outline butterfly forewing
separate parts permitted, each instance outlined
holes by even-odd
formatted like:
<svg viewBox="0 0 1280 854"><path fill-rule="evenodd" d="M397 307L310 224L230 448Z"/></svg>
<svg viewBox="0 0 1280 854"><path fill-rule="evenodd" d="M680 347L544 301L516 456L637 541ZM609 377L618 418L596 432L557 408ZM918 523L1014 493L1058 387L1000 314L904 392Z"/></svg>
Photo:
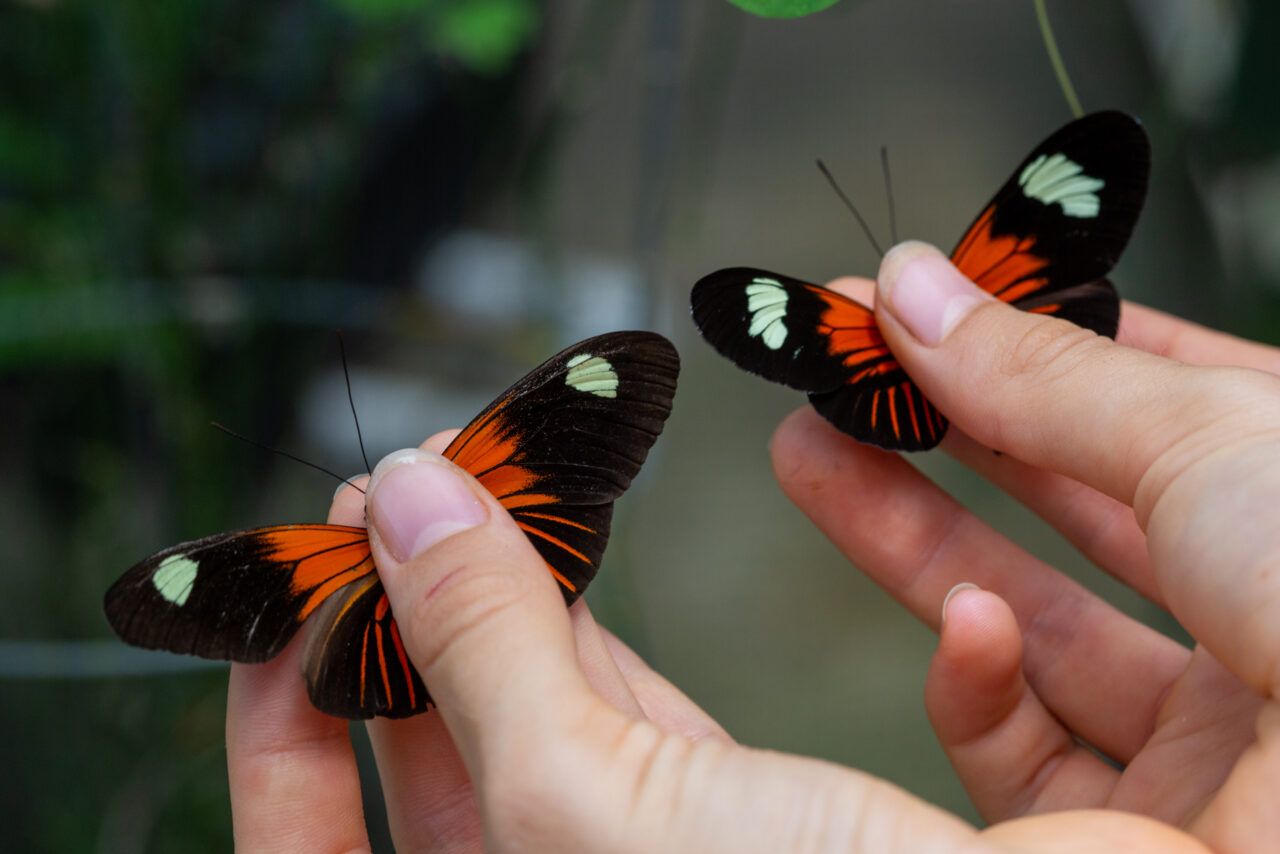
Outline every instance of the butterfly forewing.
<svg viewBox="0 0 1280 854"><path fill-rule="evenodd" d="M404 717L426 710L431 698L406 653L373 563L366 529L331 525L291 525L226 533L169 548L132 567L106 594L105 611L119 637L134 645L241 662L264 662L279 653L309 617L315 616L303 657L303 668L313 705L328 713L347 718ZM677 354L666 338L647 332L618 332L591 338L556 355L503 393L461 432L444 454L471 473L507 508L540 552L570 602L578 597L597 571L607 541L614 500L630 485L670 412L679 366Z"/></svg>
<svg viewBox="0 0 1280 854"><path fill-rule="evenodd" d="M1027 156L970 226L951 255L959 270L993 295L1020 308L1062 317L1113 338L1119 319L1119 298L1111 284L1103 279L1119 259L1132 234L1145 199L1149 176L1150 150L1145 132L1135 118L1112 110L1083 117L1055 132Z"/></svg>
<svg viewBox="0 0 1280 854"><path fill-rule="evenodd" d="M829 290L789 277L754 268L730 268L713 273L696 282L691 295L692 316L703 337L719 352L747 371L800 390L819 392L833 391L849 379L848 356L875 365L890 356L876 327L872 311Z"/></svg>
<svg viewBox="0 0 1280 854"><path fill-rule="evenodd" d="M260 662L272 658L289 642L303 622L329 595L354 580L371 575L374 570L365 528L329 525L288 525L225 533L171 547L152 556L131 568L107 591L104 608L108 621L119 636L133 645L226 660Z"/></svg>
<svg viewBox="0 0 1280 854"><path fill-rule="evenodd" d="M484 410L445 450L444 455L469 471L500 500L544 557L569 602L577 598L596 572L608 538L613 502L631 483L669 414L679 368L678 356L668 341L650 332L624 332L588 339L554 356Z"/></svg>
<svg viewBox="0 0 1280 854"><path fill-rule="evenodd" d="M1023 161L967 231L951 257L960 270L995 296L1021 309L1060 317L1104 335L1114 336L1119 318L1119 297L1105 275L1113 267L1130 238L1145 197L1149 170L1149 143L1138 121L1120 112L1100 112L1072 122L1045 140ZM809 393L811 404L837 428L861 441L891 450L924 450L936 446L947 430L947 420L927 401L890 354L869 309L832 291L788 277L750 268L731 268L708 275L695 284L691 298L693 318L701 333L716 350L747 371Z"/></svg>

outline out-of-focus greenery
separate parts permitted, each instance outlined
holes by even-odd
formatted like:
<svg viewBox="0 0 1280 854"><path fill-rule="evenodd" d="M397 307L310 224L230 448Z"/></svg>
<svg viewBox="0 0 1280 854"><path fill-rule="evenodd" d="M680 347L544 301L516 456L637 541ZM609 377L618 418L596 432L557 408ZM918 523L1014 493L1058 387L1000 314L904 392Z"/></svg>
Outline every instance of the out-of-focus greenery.
<svg viewBox="0 0 1280 854"><path fill-rule="evenodd" d="M490 147L515 88L514 72L538 33L539 8L530 0L401 0L397 2L178 2L68 0L0 7L0 393L5 425L0 460L6 486L1 530L9 537L0 614L6 639L61 641L105 637L100 605L105 582L161 543L270 518L256 495L275 461L238 443L216 439L208 422L220 419L260 441L278 442L292 422L302 372L333 361L333 328L366 329L388 288L406 283L423 247L455 221L477 186L470 173ZM148 692L142 679L16 682L2 689L6 813L13 816L0 845L11 851L229 850L220 670L174 679L194 687L201 702Z"/></svg>
<svg viewBox="0 0 1280 854"><path fill-rule="evenodd" d="M453 387L485 398L562 345L556 318L581 316L594 292L516 281L479 321L443 303L469 284L422 280L432 248L461 228L504 236L554 272L571 256L637 279L644 309L632 322L672 334L686 363L672 418L638 485L621 503L604 573L588 595L594 610L745 741L854 763L956 810L966 808L919 711L919 682L933 640L829 548L776 492L764 450L770 428L803 398L739 373L696 339L687 318L687 288L702 273L743 263L815 280L876 266L810 166L824 155L872 212L881 193L874 154L890 143L903 233L948 243L1032 144L1068 118L1027 0L971 4L859 0L781 24L748 15L728 3L596 0L223 0L28 0L0 5L0 384L3 569L0 603L0 743L5 851L226 851L230 844L222 728L225 671L144 676L133 657L96 679L75 673L91 656L61 642L110 642L100 598L121 571L156 548L229 528L319 518L330 483L210 431L209 420L314 457L308 393L336 361L332 330L342 326L367 373L355 396L393 374L431 388L430 412L445 410ZM1151 199L1116 279L1126 296L1261 340L1280 341L1280 116L1273 57L1280 7L1266 2L1181 4L1176 19L1160 0L1050 7L1064 58L1087 109L1115 106L1138 112L1156 144ZM1111 595L1116 589L1011 503L933 454L920 467L1025 545ZM17 678L8 641L48 642L53 662L42 678ZM448 422L413 421L398 441L415 442L470 415L449 413ZM376 850L388 850L373 775L366 774ZM1123 607L1159 625L1157 609L1128 598ZM361 409L366 427L387 413Z"/></svg>
<svg viewBox="0 0 1280 854"><path fill-rule="evenodd" d="M748 12L764 17L775 18L789 18L800 17L832 6L838 0L728 0L733 4Z"/></svg>

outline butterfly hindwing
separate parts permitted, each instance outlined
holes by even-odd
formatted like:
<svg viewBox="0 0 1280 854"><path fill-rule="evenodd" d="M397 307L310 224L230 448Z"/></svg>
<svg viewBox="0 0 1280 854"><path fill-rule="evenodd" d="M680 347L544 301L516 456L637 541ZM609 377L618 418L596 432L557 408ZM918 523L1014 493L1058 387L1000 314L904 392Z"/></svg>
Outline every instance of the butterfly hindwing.
<svg viewBox="0 0 1280 854"><path fill-rule="evenodd" d="M400 719L426 711L432 700L416 669L408 657L382 585L376 575L371 575L332 595L319 609L304 652L303 669L311 701L317 708L334 716L352 719L380 716Z"/></svg>
<svg viewBox="0 0 1280 854"><path fill-rule="evenodd" d="M1119 319L1119 296L1106 277L1130 238L1145 199L1150 161L1149 143L1139 122L1126 114L1111 111L1092 114L1062 127L1028 155L970 226L951 257L960 270L992 294L1025 311L1053 315L1113 338ZM752 268L729 268L708 275L695 284L691 297L693 319L706 341L744 370L808 393L813 406L837 428L859 440L890 450L927 450L944 436L948 423L908 377L889 352L869 308L817 285Z"/></svg>
<svg viewBox="0 0 1280 854"><path fill-rule="evenodd" d="M107 591L104 606L109 623L123 640L137 646L240 662L265 662L279 653L307 619L314 616L302 661L311 702L322 711L344 718L403 717L426 710L430 696L406 654L374 565L365 528L315 524L279 526L226 533L170 547L133 566ZM670 412L679 368L678 354L665 338L649 332L617 332L586 340L556 355L507 390L464 429L444 453L478 479L508 509L547 562L569 602L577 598L596 573L608 538L613 503L635 477Z"/></svg>
<svg viewBox="0 0 1280 854"><path fill-rule="evenodd" d="M946 432L948 421L924 396L918 387L895 362L895 367L868 379L845 385L831 392L808 394L811 405L833 425L849 425L845 432L864 443L891 450L915 451L926 450L937 445Z"/></svg>

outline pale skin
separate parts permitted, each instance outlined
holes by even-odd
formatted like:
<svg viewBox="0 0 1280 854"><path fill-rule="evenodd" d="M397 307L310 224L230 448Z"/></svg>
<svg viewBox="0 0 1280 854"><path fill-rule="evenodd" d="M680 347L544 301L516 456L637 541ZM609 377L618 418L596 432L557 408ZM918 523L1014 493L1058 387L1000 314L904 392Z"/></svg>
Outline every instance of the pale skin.
<svg viewBox="0 0 1280 854"><path fill-rule="evenodd" d="M987 527L898 456L854 443L806 407L786 419L772 438L773 464L783 490L851 560L940 636L926 681L925 702L937 736L989 827L981 831L877 778L833 764L739 746L718 724L593 620L582 602L566 611L554 582L523 535L490 496L439 458L378 467L369 498L375 556L410 654L440 706L428 715L369 724L397 850L977 852L1270 852L1280 837L1280 413L1280 350L1213 332L1140 306L1125 305L1118 345L1060 321L1028 315L977 295L935 251L909 243L889 253L879 275L877 319L895 355L954 424L941 447L1047 519L1096 564L1169 610L1199 642L1191 651L1126 617ZM296 642L274 662L233 668L228 704L228 755L236 842L241 851L349 852L369 848L346 723L315 712L304 694ZM469 506L403 511L407 469L462 488ZM330 521L361 525L364 498L348 489L336 498ZM439 542L414 538L406 520L454 519ZM849 278L832 286L868 300L873 283ZM1081 740L1118 761L1121 771L1080 745ZM451 435L442 433L423 445L438 452Z"/></svg>

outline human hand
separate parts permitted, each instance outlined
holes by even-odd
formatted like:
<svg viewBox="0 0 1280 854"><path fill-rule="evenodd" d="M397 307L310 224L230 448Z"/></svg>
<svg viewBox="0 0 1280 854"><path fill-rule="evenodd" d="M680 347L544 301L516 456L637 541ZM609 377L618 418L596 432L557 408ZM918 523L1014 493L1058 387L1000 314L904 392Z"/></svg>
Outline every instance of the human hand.
<svg viewBox="0 0 1280 854"><path fill-rule="evenodd" d="M693 704L614 639L595 627L580 604L568 610L536 551L495 500L464 473L435 455L421 454L384 459L373 475L368 502L375 559L409 651L440 709L405 721L373 721L369 725L397 849L600 851L811 850L822 848L891 852L1008 850L980 837L972 827L878 779L823 762L737 746ZM234 668L228 707L228 750L236 840L242 850L362 850L367 847L356 774L344 723L312 710L291 659L296 648L271 663ZM1096 814L1065 826L1054 817L1008 826L1001 840L1029 851L1062 851L1061 844L1093 843L1093 850L1132 850L1136 840L1155 840L1162 851L1181 851L1171 829L1149 819ZM346 491L338 497L331 521L358 521L360 504Z"/></svg>
<svg viewBox="0 0 1280 854"><path fill-rule="evenodd" d="M953 423L942 447L1037 512L1102 568L1170 611L1199 643L1192 651L1130 619L984 525L898 456L852 442L807 407L789 417L774 435L774 467L785 492L841 550L917 617L938 630L947 593L964 581L980 586L952 596L926 684L926 705L936 733L993 835L1048 819L1051 811L1102 807L1150 816L1189 831L1182 841L1228 851L1272 850L1280 830L1280 562L1280 379L1280 351L1210 331L1131 304L1124 309L1118 345L1063 322L1010 309L966 282L940 254L910 243L885 257L877 295L879 324L897 360ZM832 286L864 299L872 283L844 280ZM1122 771L1097 757L1080 740L1122 764ZM1067 823L1080 813L1057 813Z"/></svg>
<svg viewBox="0 0 1280 854"><path fill-rule="evenodd" d="M276 659L261 665L233 664L228 700L227 741L236 848L251 851L356 851L369 849L355 758L349 738L349 722L318 712L307 698L298 661L306 641L300 636ZM399 850L481 850L482 828L470 780L439 713L434 711L404 720L375 719L365 723L377 763L391 829ZM706 738L729 740L724 730L613 635L595 623L585 601L580 600L557 616L567 615L583 675L598 694L627 716L650 719L694 741ZM365 525L365 496L352 487L339 490L327 519L331 524ZM459 432L454 430L432 436L421 447L438 454ZM353 481L360 488L368 487L368 477ZM549 577L539 559L538 570Z"/></svg>
<svg viewBox="0 0 1280 854"><path fill-rule="evenodd" d="M368 722L397 850L708 850L728 845L788 850L814 817L809 803L851 808L828 831L847 835L858 806L869 799L885 808L882 819L865 822L865 830L883 834L909 806L924 815L910 840L971 836L972 829L881 782L819 762L738 748L717 724L615 638L594 624L582 601L567 610L541 559L502 508L466 474L437 456L424 454L381 462L369 490L371 537L378 566L409 651L441 708L407 720ZM236 844L242 850L365 850L368 844L347 723L315 711L306 696L295 659L303 642L296 642L277 659L262 665L233 665L228 704L228 754ZM333 524L359 524L363 502L353 489L340 492L329 517ZM424 444L438 452L453 435L447 433ZM446 538L429 547L422 530ZM425 549L405 563L396 557L416 549Z"/></svg>

